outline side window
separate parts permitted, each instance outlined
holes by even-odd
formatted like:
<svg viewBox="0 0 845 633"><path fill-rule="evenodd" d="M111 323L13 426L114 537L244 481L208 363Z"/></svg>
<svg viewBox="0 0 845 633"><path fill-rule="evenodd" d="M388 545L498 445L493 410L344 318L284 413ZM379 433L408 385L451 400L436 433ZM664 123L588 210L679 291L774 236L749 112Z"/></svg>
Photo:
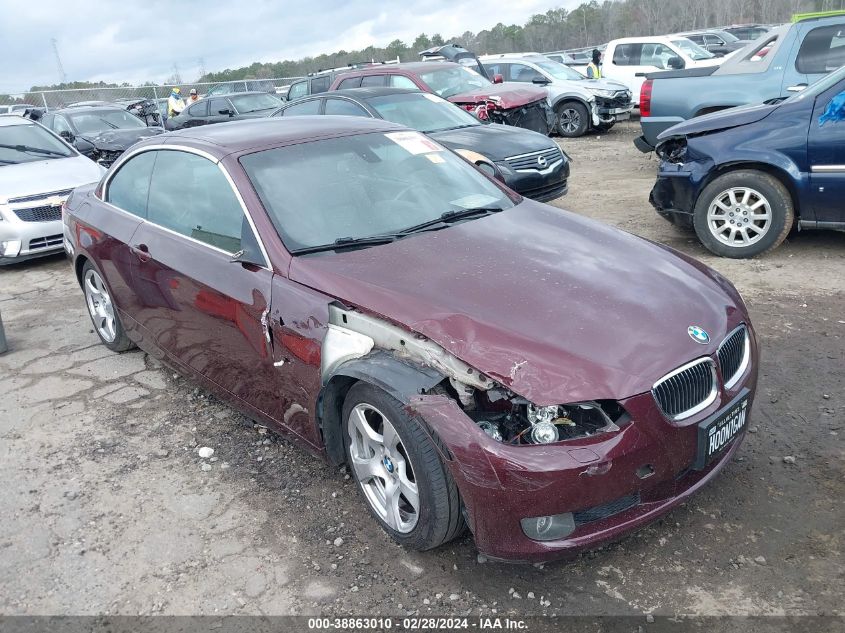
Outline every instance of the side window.
<svg viewBox="0 0 845 633"><path fill-rule="evenodd" d="M282 115L287 117L291 116L316 115L320 113L320 99L311 99L306 101L292 105L284 109Z"/></svg>
<svg viewBox="0 0 845 633"><path fill-rule="evenodd" d="M501 63L494 63L490 64L487 63L483 64L485 70L489 76L496 74L500 74L504 76L504 72ZM551 57L547 56L551 59Z"/></svg>
<svg viewBox="0 0 845 633"><path fill-rule="evenodd" d="M330 98L325 101L324 115L360 116L369 117L369 114L362 108L356 104L345 99Z"/></svg>
<svg viewBox="0 0 845 633"><path fill-rule="evenodd" d="M338 90L343 89L360 87L361 83L361 76L351 77L342 80L338 85Z"/></svg>
<svg viewBox="0 0 845 633"><path fill-rule="evenodd" d="M526 83L531 83L535 77L541 77L541 75L534 69L524 64L512 63L510 66L510 73L511 81Z"/></svg>
<svg viewBox="0 0 845 633"><path fill-rule="evenodd" d="M639 65L653 66L662 69L668 69L668 59L677 55L673 50L662 44L644 44L642 47L642 53Z"/></svg>
<svg viewBox="0 0 845 633"><path fill-rule="evenodd" d="M61 115L55 115L55 117L51 127L58 135L62 132L72 132L71 128L69 123L65 117Z"/></svg>
<svg viewBox="0 0 845 633"><path fill-rule="evenodd" d="M150 180L154 163L159 152L149 151L137 155L124 163L110 180L106 192L106 201L115 206L125 211L142 218L147 218L147 201L150 185Z"/></svg>
<svg viewBox="0 0 845 633"><path fill-rule="evenodd" d="M209 116L220 116L220 110L228 109L230 107L227 99L223 98L213 98L208 103L208 110Z"/></svg>
<svg viewBox="0 0 845 633"><path fill-rule="evenodd" d="M310 93L315 94L324 92L328 91L328 89L331 83L331 75L324 75L326 76L316 77L311 80L311 88Z"/></svg>
<svg viewBox="0 0 845 633"><path fill-rule="evenodd" d="M148 212L149 221L230 253L240 251L243 211L229 183L216 164L201 156L176 150L161 150L158 154L149 189Z"/></svg>
<svg viewBox="0 0 845 633"><path fill-rule="evenodd" d="M419 90L418 86L409 78L405 76L401 75L389 75L390 82L390 86L398 88L415 90Z"/></svg>
<svg viewBox="0 0 845 633"><path fill-rule="evenodd" d="M287 98L290 101L300 98L308 94L308 87L307 80L303 80L298 82L294 83L290 86Z"/></svg>
<svg viewBox="0 0 845 633"><path fill-rule="evenodd" d="M815 28L809 31L802 42L795 62L798 72L809 75L816 74L825 74L832 71L845 64L845 29L840 25L827 26Z"/></svg>
<svg viewBox="0 0 845 633"><path fill-rule="evenodd" d="M699 45L703 45L707 44L714 43L711 39L711 36L707 35L690 35L685 37L695 43Z"/></svg>
<svg viewBox="0 0 845 633"><path fill-rule="evenodd" d="M54 130L54 121L55 115L47 113L43 115L39 121L40 123L49 129ZM5 113L10 111L11 106L0 106L0 113ZM9 110L5 110L4 108L9 108Z"/></svg>
<svg viewBox="0 0 845 633"><path fill-rule="evenodd" d="M642 64L640 62L642 55L643 44L623 44L616 47L612 60L614 65L621 66L637 66Z"/></svg>
<svg viewBox="0 0 845 633"><path fill-rule="evenodd" d="M193 117L204 117L208 115L208 101L202 100L200 102L193 105L188 109L188 114Z"/></svg>
<svg viewBox="0 0 845 633"><path fill-rule="evenodd" d="M385 86L386 75L367 75L362 77L361 87L378 87Z"/></svg>

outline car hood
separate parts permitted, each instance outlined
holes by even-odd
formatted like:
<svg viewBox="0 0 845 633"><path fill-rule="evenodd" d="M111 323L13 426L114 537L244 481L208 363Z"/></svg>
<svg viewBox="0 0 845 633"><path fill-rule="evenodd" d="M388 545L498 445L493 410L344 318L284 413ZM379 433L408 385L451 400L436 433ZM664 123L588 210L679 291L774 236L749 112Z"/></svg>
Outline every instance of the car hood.
<svg viewBox="0 0 845 633"><path fill-rule="evenodd" d="M662 141L672 137L683 136L691 136L746 125L760 121L777 109L778 105L759 104L759 105L736 107L697 117L668 128L658 136L658 141Z"/></svg>
<svg viewBox="0 0 845 633"><path fill-rule="evenodd" d="M578 85L586 89L592 88L596 89L617 91L624 90L629 90L628 86L616 80L601 78L603 79L586 79L578 80ZM561 84L569 83L562 80Z"/></svg>
<svg viewBox="0 0 845 633"><path fill-rule="evenodd" d="M143 139L160 134L164 132L163 128L157 127L147 127L145 128L119 129L109 130L95 135L91 134L85 134L79 135L79 137L93 144L97 150L112 151L121 151L125 150L135 143Z"/></svg>
<svg viewBox="0 0 845 633"><path fill-rule="evenodd" d="M481 124L473 126L451 130L429 133L428 136L451 149L469 149L480 153L492 160L499 161L512 156L553 148L555 144L545 135L522 128L500 124Z"/></svg>
<svg viewBox="0 0 845 633"><path fill-rule="evenodd" d="M447 99L454 103L480 103L491 99L499 102L502 108L507 109L515 108L548 98L548 91L544 88L539 88L532 85L513 83L504 83L502 84L492 84L483 88L457 94Z"/></svg>
<svg viewBox="0 0 845 633"><path fill-rule="evenodd" d="M0 167L0 204L10 199L71 189L84 184L99 181L105 170L88 158L83 156L68 157L4 166Z"/></svg>
<svg viewBox="0 0 845 633"><path fill-rule="evenodd" d="M650 390L656 380L688 361L713 352L728 331L746 317L739 297L727 281L700 263L680 257L669 249L577 215L527 200L513 209L433 232L366 249L293 258L289 272L291 279L423 334L457 357L535 403L546 405L593 399L621 399ZM706 346L696 342L687 334L690 325L702 326L712 337Z"/></svg>

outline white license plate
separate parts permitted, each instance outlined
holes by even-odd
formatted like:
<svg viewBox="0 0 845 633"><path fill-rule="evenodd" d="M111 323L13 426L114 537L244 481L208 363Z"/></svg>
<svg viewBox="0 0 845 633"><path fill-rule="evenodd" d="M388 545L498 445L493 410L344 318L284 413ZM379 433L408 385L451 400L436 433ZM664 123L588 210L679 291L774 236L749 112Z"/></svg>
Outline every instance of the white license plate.
<svg viewBox="0 0 845 633"><path fill-rule="evenodd" d="M703 468L717 455L727 448L741 431L745 428L747 419L749 401L747 392L743 392L736 400L726 408L699 424L698 443L698 453L695 467L699 470Z"/></svg>

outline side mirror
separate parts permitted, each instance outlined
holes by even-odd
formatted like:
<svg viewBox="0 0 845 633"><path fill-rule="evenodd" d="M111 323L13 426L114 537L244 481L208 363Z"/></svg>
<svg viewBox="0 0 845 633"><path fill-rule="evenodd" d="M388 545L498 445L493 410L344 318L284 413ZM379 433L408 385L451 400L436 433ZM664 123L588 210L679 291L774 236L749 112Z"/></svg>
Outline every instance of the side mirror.
<svg viewBox="0 0 845 633"><path fill-rule="evenodd" d="M503 83L503 76L500 74L494 74L492 80L493 84L499 84Z"/></svg>
<svg viewBox="0 0 845 633"><path fill-rule="evenodd" d="M551 82L548 79L540 75L537 75L539 76L535 76L532 80L532 83L538 85L547 85Z"/></svg>
<svg viewBox="0 0 845 633"><path fill-rule="evenodd" d="M667 63L670 68L675 69L682 69L686 66L684 62L679 56L674 56L669 58Z"/></svg>
<svg viewBox="0 0 845 633"><path fill-rule="evenodd" d="M242 222L241 239L241 249L232 256L229 262L262 267L266 267L267 265L254 233L250 224L245 215Z"/></svg>
<svg viewBox="0 0 845 633"><path fill-rule="evenodd" d="M75 137L72 132L68 131L69 130L64 130L59 133L59 136L69 143L73 144L75 140Z"/></svg>

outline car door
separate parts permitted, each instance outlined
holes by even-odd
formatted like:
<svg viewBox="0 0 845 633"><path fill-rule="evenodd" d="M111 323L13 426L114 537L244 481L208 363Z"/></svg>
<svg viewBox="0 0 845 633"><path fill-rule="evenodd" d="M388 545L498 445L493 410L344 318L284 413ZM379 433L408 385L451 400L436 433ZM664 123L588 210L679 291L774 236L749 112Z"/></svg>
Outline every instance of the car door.
<svg viewBox="0 0 845 633"><path fill-rule="evenodd" d="M808 155L811 174L811 188L816 222L845 223L845 81L841 81L816 97L808 137Z"/></svg>
<svg viewBox="0 0 845 633"><path fill-rule="evenodd" d="M645 78L646 73L653 72L659 69L650 62L652 54L658 43L626 43L617 45L609 62L605 60L602 67L602 76L620 81L631 88L633 101L638 104L640 90ZM646 52L646 60L643 62L644 48Z"/></svg>
<svg viewBox="0 0 845 633"><path fill-rule="evenodd" d="M134 339L150 337L141 325L138 316L140 311L149 303L158 298L158 290L147 285L141 275L140 260L131 248L132 238L146 217L147 194L155 158L155 151L146 151L131 157L120 165L109 177L104 186L102 197L104 203L89 206L90 224L103 230L102 244L95 255L98 266L111 291L113 302L120 312L124 327Z"/></svg>
<svg viewBox="0 0 845 633"><path fill-rule="evenodd" d="M532 83L535 78L541 79L541 80L545 79L542 74L530 66L520 63L511 63L506 65L509 66L509 81L524 83Z"/></svg>
<svg viewBox="0 0 845 633"><path fill-rule="evenodd" d="M204 125L208 123L209 113L209 100L203 99L187 108L185 115L187 119L183 127L194 127Z"/></svg>
<svg viewBox="0 0 845 633"><path fill-rule="evenodd" d="M272 351L267 327L273 274L263 254L261 265L240 263L235 256L248 240L258 241L238 196L222 168L209 157L188 149L158 149L150 183L146 219L132 238L132 251L140 256L143 281L158 288L159 296L140 309L138 319L172 361L202 376L219 388L268 415L278 412L285 401L278 372L274 372Z"/></svg>
<svg viewBox="0 0 845 633"><path fill-rule="evenodd" d="M228 113L234 113L235 109L227 97L215 97L208 100L208 113L204 120L209 124L218 123L228 121L234 118Z"/></svg>

